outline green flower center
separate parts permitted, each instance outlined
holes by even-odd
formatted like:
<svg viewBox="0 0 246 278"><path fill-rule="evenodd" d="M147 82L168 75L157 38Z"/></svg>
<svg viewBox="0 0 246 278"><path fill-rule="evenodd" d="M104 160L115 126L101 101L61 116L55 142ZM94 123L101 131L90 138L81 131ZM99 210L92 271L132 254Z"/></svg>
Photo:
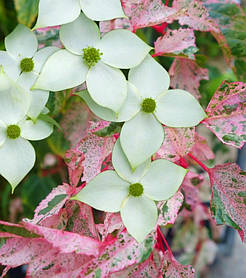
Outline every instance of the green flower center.
<svg viewBox="0 0 246 278"><path fill-rule="evenodd" d="M20 63L20 67L22 72L31 72L34 68L34 63L32 58L25 58L23 59L22 59Z"/></svg>
<svg viewBox="0 0 246 278"><path fill-rule="evenodd" d="M98 63L99 60L101 60L101 55L103 55L104 54L100 52L100 50L93 47L83 48L83 59L85 64L90 68L94 66Z"/></svg>
<svg viewBox="0 0 246 278"><path fill-rule="evenodd" d="M7 131L6 131L8 138L12 139L16 139L20 136L21 130L19 126L15 125L10 125L7 127Z"/></svg>
<svg viewBox="0 0 246 278"><path fill-rule="evenodd" d="M153 113L155 111L156 105L156 101L154 99L150 98L145 98L142 103L141 105L142 111L146 112L147 113Z"/></svg>
<svg viewBox="0 0 246 278"><path fill-rule="evenodd" d="M137 183L133 183L135 184L131 184L129 187L129 195L136 197L138 197L142 195L144 190L143 186L141 185L143 184Z"/></svg>

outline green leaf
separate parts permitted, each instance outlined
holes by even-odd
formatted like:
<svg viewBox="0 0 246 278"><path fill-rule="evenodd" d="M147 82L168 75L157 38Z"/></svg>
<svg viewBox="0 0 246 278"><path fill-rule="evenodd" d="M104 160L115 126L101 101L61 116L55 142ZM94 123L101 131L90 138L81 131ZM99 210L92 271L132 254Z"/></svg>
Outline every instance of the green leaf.
<svg viewBox="0 0 246 278"><path fill-rule="evenodd" d="M17 13L17 18L19 22L20 23L25 25L29 27L31 27L37 17L39 0L14 0L15 6Z"/></svg>
<svg viewBox="0 0 246 278"><path fill-rule="evenodd" d="M48 144L52 151L56 154L62 157L64 157L65 153L69 148L70 146L70 142L67 140L65 138L63 133L58 131L56 128L55 130L51 136L50 136L48 140Z"/></svg>
<svg viewBox="0 0 246 278"><path fill-rule="evenodd" d="M109 126L102 129L98 131L94 132L94 134L100 137L104 137L111 136L116 133L120 133L123 123L112 122Z"/></svg>
<svg viewBox="0 0 246 278"><path fill-rule="evenodd" d="M48 115L44 114L40 114L38 118L39 119L44 121L50 124L55 126L59 129L62 130L62 129L58 122Z"/></svg>

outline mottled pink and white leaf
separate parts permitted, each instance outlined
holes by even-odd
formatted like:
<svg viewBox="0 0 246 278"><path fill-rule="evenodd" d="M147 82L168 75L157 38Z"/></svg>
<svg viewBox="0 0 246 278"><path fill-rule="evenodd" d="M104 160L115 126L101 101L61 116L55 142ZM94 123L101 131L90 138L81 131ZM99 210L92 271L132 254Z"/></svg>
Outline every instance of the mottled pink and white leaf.
<svg viewBox="0 0 246 278"><path fill-rule="evenodd" d="M211 160L215 158L215 156L211 148L210 148L206 139L197 133L195 135L195 143L192 148L191 153L193 156L197 157L200 161L204 161Z"/></svg>
<svg viewBox="0 0 246 278"><path fill-rule="evenodd" d="M112 151L114 143L114 138L112 137L99 137L93 134L90 134L85 138L80 141L77 145L77 149L81 151L84 155L85 157L84 166L84 170L82 180L88 182L98 174L101 170L101 166L104 160Z"/></svg>
<svg viewBox="0 0 246 278"><path fill-rule="evenodd" d="M182 58L176 58L173 62L169 70L169 73L171 80L170 86L175 89L182 89L187 91L192 94L195 98L199 99L201 96L199 91L200 81L203 80L207 80L209 79L208 74L208 69L199 67L196 63L195 61L190 60Z"/></svg>
<svg viewBox="0 0 246 278"><path fill-rule="evenodd" d="M63 253L70 253L75 252L78 254L94 255L95 256L99 254L99 249L101 246L100 242L89 237L79 235L79 234L50 228L30 223L30 221L25 220L27 221L23 221L23 224L26 229L30 231L40 235L40 236L45 238L47 242L51 243L54 248L58 248Z"/></svg>
<svg viewBox="0 0 246 278"><path fill-rule="evenodd" d="M170 128L166 127L164 128L165 134L165 139L163 144L161 147L154 156L155 160L160 158L165 159L171 160L169 161L175 162L189 153L194 143L195 128Z"/></svg>
<svg viewBox="0 0 246 278"><path fill-rule="evenodd" d="M175 30L167 29L167 30L164 36L158 38L154 44L155 50L155 56L158 56L166 54L179 55L181 54L189 57L190 58L194 58L194 53L198 50L195 44L195 38L194 31L191 29L183 29L182 28Z"/></svg>
<svg viewBox="0 0 246 278"><path fill-rule="evenodd" d="M202 122L225 144L232 145L232 146L240 148L243 146L246 141L246 84L241 82L231 82L223 81L221 85L217 90L211 100L206 110L208 117Z"/></svg>
<svg viewBox="0 0 246 278"><path fill-rule="evenodd" d="M214 168L210 169L210 177L212 188L213 195L211 202L211 210L216 220L217 224L227 224L239 230L241 230L244 235L246 234L246 213L245 215L246 207L246 172L242 171L236 164L232 163L227 163L227 164L215 166Z"/></svg>
<svg viewBox="0 0 246 278"><path fill-rule="evenodd" d="M164 226L168 224L174 224L178 215L179 210L183 203L184 197L183 195L179 190L174 196L167 201L163 201L158 203L158 208L160 212L158 219L157 225Z"/></svg>
<svg viewBox="0 0 246 278"><path fill-rule="evenodd" d="M33 217L32 223L36 224L40 222L44 219L50 216L58 214L60 210L68 199L70 198L73 191L73 189L70 185L66 184L63 184L53 189L49 195L43 200L41 202L35 210L34 219Z"/></svg>
<svg viewBox="0 0 246 278"><path fill-rule="evenodd" d="M83 162L85 158L83 152L75 148L76 149L71 149L66 152L65 155L64 160L68 168L69 177L69 181L72 186L76 187L78 184L80 180L83 173L84 168L83 166Z"/></svg>

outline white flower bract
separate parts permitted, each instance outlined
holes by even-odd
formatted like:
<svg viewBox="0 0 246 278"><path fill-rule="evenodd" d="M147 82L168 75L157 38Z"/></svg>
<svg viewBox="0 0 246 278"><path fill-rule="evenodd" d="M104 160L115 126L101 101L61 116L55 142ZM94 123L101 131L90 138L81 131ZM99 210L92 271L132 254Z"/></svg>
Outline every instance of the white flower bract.
<svg viewBox="0 0 246 278"><path fill-rule="evenodd" d="M5 43L6 51L0 51L0 66L2 65L3 69L12 80L18 84L24 89L28 91L31 96L31 102L30 109L26 114L33 119L36 119L43 109L47 102L49 96L49 92L45 90L31 90L44 64L50 55L56 52L59 49L55 47L48 47L38 50L38 43L37 39L35 35L30 29L20 23L5 39ZM22 67L29 67L27 72L23 71Z"/></svg>
<svg viewBox="0 0 246 278"><path fill-rule="evenodd" d="M121 4L120 0L65 0L39 0L39 10L37 22L35 26L35 29L44 27L60 25L68 23L74 21L80 14L82 10L86 15L89 18L96 21L108 20L116 18L125 17Z"/></svg>
<svg viewBox="0 0 246 278"><path fill-rule="evenodd" d="M85 100L92 111L101 118L108 121L125 122L121 130L120 139L122 147L133 169L137 167L141 164L157 151L162 145L164 138L163 124L170 127L190 127L195 126L207 116L197 100L189 93L183 90L176 89L174 90L168 90L170 82L169 76L165 69L159 64L148 54L143 63L129 70L128 95L126 101L117 115L108 109L100 107L97 103L93 101L87 93L80 93L80 96Z"/></svg>
<svg viewBox="0 0 246 278"><path fill-rule="evenodd" d="M60 32L60 38L65 47L65 50L61 50L52 55L47 61L34 87L38 89L57 91L71 88L79 85L86 81L87 87L91 97L99 105L108 108L118 113L124 102L127 96L127 83L124 75L118 68L126 69L134 67L140 64L149 52L151 48L135 35L127 30L115 30L108 33L101 39L98 26L84 15L82 14L73 22L62 26Z"/></svg>
<svg viewBox="0 0 246 278"><path fill-rule="evenodd" d="M166 200L170 198L175 194L182 182L187 172L187 170L168 161L163 159L157 160L153 162L149 159L142 164L133 172L121 147L120 140L117 140L113 151L112 160L115 171L109 170L101 173L88 183L73 199L81 201L99 210L110 212L116 212L120 211L122 220L128 231L138 242L143 241L148 233L155 227L158 215L156 205L154 201ZM137 196L132 195L130 187L140 187L144 190L140 192L136 188L135 192Z"/></svg>

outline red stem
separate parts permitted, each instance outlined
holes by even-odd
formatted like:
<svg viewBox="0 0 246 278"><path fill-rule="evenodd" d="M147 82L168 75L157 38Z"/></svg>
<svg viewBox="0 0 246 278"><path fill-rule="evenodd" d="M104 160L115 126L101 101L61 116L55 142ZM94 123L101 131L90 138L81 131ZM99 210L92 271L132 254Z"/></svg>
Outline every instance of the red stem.
<svg viewBox="0 0 246 278"><path fill-rule="evenodd" d="M200 166L210 175L210 169L199 160L190 153L187 155L191 158Z"/></svg>
<svg viewBox="0 0 246 278"><path fill-rule="evenodd" d="M165 245L167 250L168 250L169 254L173 256L171 249L168 244L159 226L157 226L157 231L163 241Z"/></svg>

